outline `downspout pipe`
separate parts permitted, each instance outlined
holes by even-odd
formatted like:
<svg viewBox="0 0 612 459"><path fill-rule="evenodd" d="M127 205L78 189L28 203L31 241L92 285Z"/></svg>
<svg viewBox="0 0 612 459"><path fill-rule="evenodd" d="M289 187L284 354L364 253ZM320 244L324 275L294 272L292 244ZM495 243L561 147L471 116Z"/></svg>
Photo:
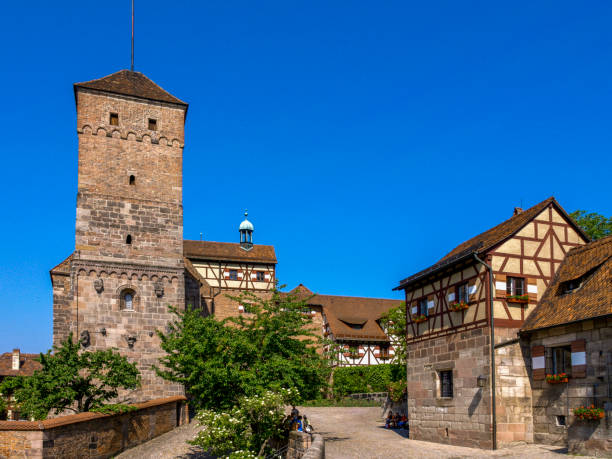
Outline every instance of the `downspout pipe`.
<svg viewBox="0 0 612 459"><path fill-rule="evenodd" d="M497 447L496 435L497 431L496 424L496 406L495 361L494 321L493 280L493 271L491 266L478 257L476 253L473 254L475 260L486 267L488 269L489 285L489 298L490 326L490 361L491 373L490 377L491 383L491 400L492 408L491 412L492 416L492 448L494 451Z"/></svg>

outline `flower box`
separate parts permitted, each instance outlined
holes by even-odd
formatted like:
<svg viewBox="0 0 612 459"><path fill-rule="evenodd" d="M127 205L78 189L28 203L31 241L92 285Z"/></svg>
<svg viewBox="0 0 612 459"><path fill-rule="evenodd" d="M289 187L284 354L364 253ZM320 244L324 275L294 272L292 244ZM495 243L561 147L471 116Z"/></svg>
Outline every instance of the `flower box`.
<svg viewBox="0 0 612 459"><path fill-rule="evenodd" d="M568 383L569 379L567 374L565 373L561 373L557 374L547 374L546 377L546 381L550 384L555 384Z"/></svg>
<svg viewBox="0 0 612 459"><path fill-rule="evenodd" d="M605 418L605 413L603 409L599 408L595 408L592 404L590 408L586 408L582 406L573 410L574 414L578 419L583 420L599 420Z"/></svg>
<svg viewBox="0 0 612 459"><path fill-rule="evenodd" d="M450 305L449 309L452 311L456 311L454 312L465 310L469 308L469 304L463 301L459 301L461 302L456 302Z"/></svg>
<svg viewBox="0 0 612 459"><path fill-rule="evenodd" d="M516 303L521 303L525 304L529 302L529 295L513 295L511 296L507 296L506 299L507 302Z"/></svg>
<svg viewBox="0 0 612 459"><path fill-rule="evenodd" d="M412 317L412 321L415 323L419 323L424 322L428 320L428 317L422 314L421 315L413 316Z"/></svg>

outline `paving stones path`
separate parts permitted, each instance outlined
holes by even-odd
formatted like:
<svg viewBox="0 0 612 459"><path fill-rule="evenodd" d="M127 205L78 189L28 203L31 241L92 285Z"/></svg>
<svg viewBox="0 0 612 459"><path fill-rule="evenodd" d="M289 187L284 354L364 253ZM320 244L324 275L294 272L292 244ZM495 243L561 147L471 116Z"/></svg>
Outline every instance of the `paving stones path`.
<svg viewBox="0 0 612 459"><path fill-rule="evenodd" d="M381 458L437 458L457 459L462 458L485 458L494 457L532 459L562 459L566 456L561 448L541 445L525 445L493 451L485 451L477 449L444 445L406 439L404 431L384 429L381 409L374 407L344 408L329 408L301 408L300 411L308 416L316 431L325 437L326 459Z"/></svg>
<svg viewBox="0 0 612 459"><path fill-rule="evenodd" d="M326 441L326 459L344 459L365 458L370 459L385 458L462 459L499 457L504 458L537 459L563 459L568 457L562 448L538 445L525 445L493 451L485 451L477 449L444 445L407 439L403 431L388 430L383 428L381 408L371 407L349 408L327 408L300 408L300 412L307 415L316 432L322 434ZM127 451L116 457L123 459L207 459L211 458L198 448L189 445L185 442L194 437L198 429L196 422L192 422Z"/></svg>

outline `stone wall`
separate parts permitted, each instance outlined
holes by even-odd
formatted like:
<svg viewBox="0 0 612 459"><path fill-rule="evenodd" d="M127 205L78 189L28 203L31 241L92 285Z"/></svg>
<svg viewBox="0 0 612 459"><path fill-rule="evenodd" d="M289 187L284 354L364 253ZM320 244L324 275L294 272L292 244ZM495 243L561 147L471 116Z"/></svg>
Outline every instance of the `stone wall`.
<svg viewBox="0 0 612 459"><path fill-rule="evenodd" d="M496 412L497 446L502 447L519 442L533 443L533 436L532 397L526 358L528 354L527 344L519 342L516 329L497 329L495 330L496 390Z"/></svg>
<svg viewBox="0 0 612 459"><path fill-rule="evenodd" d="M490 391L488 383L485 387L478 387L477 378L482 375L488 380L490 373L490 354L488 328L480 327L446 336L408 344L408 415L410 426L410 435L412 439L488 449L492 448L490 401ZM453 379L453 398L442 398L440 391L440 371L452 370Z"/></svg>
<svg viewBox="0 0 612 459"><path fill-rule="evenodd" d="M115 348L131 362L135 362L141 373L141 389L120 393L120 400L134 403L161 397L180 395L184 393L181 385L168 382L157 376L151 366L159 364L159 358L166 354L161 349L156 330L163 330L174 317L168 310L168 305L176 306L179 310L184 308L185 301L184 270L133 264L82 261L75 252L72 262L70 276L53 276L68 281L68 286L54 284L54 344L58 345L71 331L78 340L86 331L90 342L84 349L93 351ZM133 310L122 308L121 295L126 289L134 291Z"/></svg>
<svg viewBox="0 0 612 459"><path fill-rule="evenodd" d="M108 458L169 431L188 421L185 397L180 396L154 400L136 405L137 411L115 415L105 415L97 413L83 413L35 422L0 421L0 457L12 458L19 457L42 458L46 457L79 458Z"/></svg>
<svg viewBox="0 0 612 459"><path fill-rule="evenodd" d="M291 431L289 435L289 441L286 459L325 459L325 444L323 436L319 434L310 434L301 432Z"/></svg>
<svg viewBox="0 0 612 459"><path fill-rule="evenodd" d="M533 398L534 438L536 443L569 446L570 451L585 454L595 454L604 453L612 455L612 371L612 318L606 319L590 320L558 327L537 331L531 337L526 353L534 346L540 345L545 347L546 372L551 373L551 354L548 350L556 346L570 345L572 341L584 339L586 343L586 377L574 377L570 375L569 382L564 384L548 384L545 379L534 380L530 369ZM608 410L605 418L599 422L578 420L573 414L574 408L591 405ZM526 362L531 369L531 357Z"/></svg>

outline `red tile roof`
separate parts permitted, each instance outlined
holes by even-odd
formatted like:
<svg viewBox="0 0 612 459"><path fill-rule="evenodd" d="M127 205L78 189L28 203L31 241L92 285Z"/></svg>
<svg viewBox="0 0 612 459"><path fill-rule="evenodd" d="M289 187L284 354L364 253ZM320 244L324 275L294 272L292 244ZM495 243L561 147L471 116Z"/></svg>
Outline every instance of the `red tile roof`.
<svg viewBox="0 0 612 459"><path fill-rule="evenodd" d="M0 355L0 376L29 376L33 374L35 370L40 370L42 367L40 363L34 360L35 358L39 357L39 354L34 354L20 353L20 370L12 370L12 362L13 352L8 353L4 353Z"/></svg>
<svg viewBox="0 0 612 459"><path fill-rule="evenodd" d="M567 253L553 280L544 293L537 306L524 323L521 332L527 332L578 321L603 317L612 315L612 235L579 247L574 248ZM566 293L562 284L568 280L582 279L582 283L577 289Z"/></svg>
<svg viewBox="0 0 612 459"><path fill-rule="evenodd" d="M90 89L117 94L130 96L157 101L180 105L187 107L188 104L170 94L140 72L135 72L128 70L121 70L117 72L99 79L74 84L75 92L76 93L77 88L83 88Z"/></svg>
<svg viewBox="0 0 612 459"><path fill-rule="evenodd" d="M204 260L227 261L266 263L277 264L274 247L266 245L255 245L248 251L241 248L240 243L231 243L207 241L185 240L183 245L184 251L184 256L192 260Z"/></svg>
<svg viewBox="0 0 612 459"><path fill-rule="evenodd" d="M390 341L377 321L387 311L402 304L402 300L357 297L326 295L314 294L301 284L289 293L304 299L308 298L308 304L314 306L321 306L335 340L372 341Z"/></svg>
<svg viewBox="0 0 612 459"><path fill-rule="evenodd" d="M488 230L462 243L457 246L432 266L413 275L401 281L399 285L395 290L401 289L413 282L465 258L473 256L473 254L483 254L497 245L503 242L518 232L546 208L552 205L571 223L579 234L584 238L585 242L589 241L588 237L582 230L571 218L559 204L553 196L536 205L511 217L507 220Z"/></svg>

